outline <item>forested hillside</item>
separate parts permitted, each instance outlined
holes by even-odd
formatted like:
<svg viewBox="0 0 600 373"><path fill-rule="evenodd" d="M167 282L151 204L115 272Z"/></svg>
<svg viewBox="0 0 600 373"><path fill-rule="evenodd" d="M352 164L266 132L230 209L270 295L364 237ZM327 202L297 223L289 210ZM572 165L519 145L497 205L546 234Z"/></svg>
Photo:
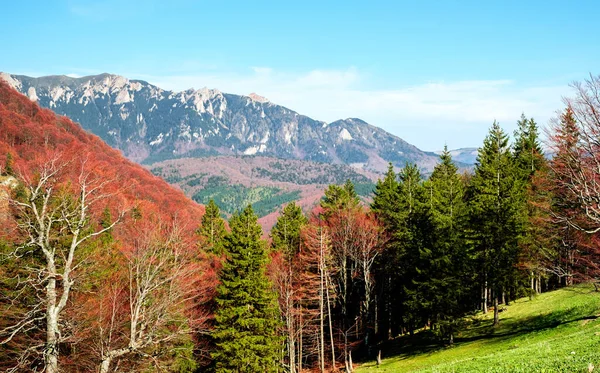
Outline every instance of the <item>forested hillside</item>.
<svg viewBox="0 0 600 373"><path fill-rule="evenodd" d="M208 329L210 322L207 316L216 280L213 264L198 247L195 231L205 208L193 202L162 180L127 159L73 122L33 103L4 83L0 84L0 315L0 371L112 371L117 365L124 369L146 369L159 356L164 367L194 366L194 344L200 332Z"/></svg>

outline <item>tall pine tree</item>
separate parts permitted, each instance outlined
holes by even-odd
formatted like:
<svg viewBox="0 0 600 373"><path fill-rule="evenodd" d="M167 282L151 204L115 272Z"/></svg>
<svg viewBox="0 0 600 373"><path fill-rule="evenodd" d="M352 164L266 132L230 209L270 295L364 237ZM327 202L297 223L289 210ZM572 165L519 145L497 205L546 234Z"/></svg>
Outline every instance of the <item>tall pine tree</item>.
<svg viewBox="0 0 600 373"><path fill-rule="evenodd" d="M479 263L479 271L482 288L483 311L487 311L488 289L492 289L492 299L494 303L494 324L498 325L498 298L513 285L516 274L516 266L519 254L518 243L522 229L522 213L523 205L521 189L508 144L508 138L497 122L494 122L478 154L475 173L471 181L470 200L470 222L475 234L474 238L476 257Z"/></svg>
<svg viewBox="0 0 600 373"><path fill-rule="evenodd" d="M279 370L279 355L282 347L281 338L277 335L280 319L276 301L276 295L265 273L265 268L268 259L265 242L261 240L262 231L257 222L257 218L250 205L240 213L233 216L230 222L231 232L223 239L226 257L220 276L221 283L216 300L218 307L215 317L216 324L213 335L217 348L213 355L217 372L274 372Z"/></svg>
<svg viewBox="0 0 600 373"><path fill-rule="evenodd" d="M212 198L206 206L205 214L202 217L200 226L197 233L201 236L206 251L219 255L223 254L223 239L226 234L225 223L220 214L220 210Z"/></svg>

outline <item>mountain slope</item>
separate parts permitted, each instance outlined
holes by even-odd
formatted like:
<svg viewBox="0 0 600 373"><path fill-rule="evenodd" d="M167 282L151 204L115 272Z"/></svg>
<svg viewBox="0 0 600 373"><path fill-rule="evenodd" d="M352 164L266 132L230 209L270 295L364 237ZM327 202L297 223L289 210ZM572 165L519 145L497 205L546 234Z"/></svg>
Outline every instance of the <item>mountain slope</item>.
<svg viewBox="0 0 600 373"><path fill-rule="evenodd" d="M352 118L328 123L315 120L273 103L257 95L242 96L224 93L213 89L188 90L180 92L167 91L143 81L107 74L77 78L62 76L31 77L1 73L0 78L41 105L81 123L84 128L99 136L110 145L121 150L130 159L147 164L170 158L216 155L259 155L349 165L367 170L384 171L389 161L400 168L407 162L415 162L425 171L431 170L437 161L435 153L424 152L403 140L361 120Z"/></svg>
<svg viewBox="0 0 600 373"><path fill-rule="evenodd" d="M307 161L289 160L258 156L217 156L201 158L184 158L168 160L156 163L147 167L156 175L160 176L168 182L179 187L189 196L197 202L205 204L214 199L224 213L229 215L251 204L259 217L261 225L268 231L273 225L280 207L294 200L308 213L324 194L328 184L342 184L349 178L354 184L358 194L368 198L375 187L374 183L379 175L343 165L333 165Z"/></svg>
<svg viewBox="0 0 600 373"><path fill-rule="evenodd" d="M34 170L50 157L58 157L69 166L64 168L70 180L76 180L81 161L93 166L94 176L112 180L112 184L122 185L119 189L110 191L111 197L106 203L116 203L138 208L143 213L152 213L169 218L176 217L181 220L185 220L197 225L204 211L204 207L190 200L180 191L174 188L158 177L124 157L116 150L107 145L97 136L88 133L77 124L67 118L58 116L48 109L41 109L38 105L12 89L5 83L0 80L0 165L4 166L9 153L13 159L15 172L27 174L30 170Z"/></svg>

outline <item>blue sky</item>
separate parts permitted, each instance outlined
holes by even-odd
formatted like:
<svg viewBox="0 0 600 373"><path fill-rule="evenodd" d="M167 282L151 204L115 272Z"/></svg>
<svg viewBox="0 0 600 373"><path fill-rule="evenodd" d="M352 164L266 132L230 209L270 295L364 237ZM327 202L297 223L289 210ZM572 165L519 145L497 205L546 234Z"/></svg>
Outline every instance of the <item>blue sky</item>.
<svg viewBox="0 0 600 373"><path fill-rule="evenodd" d="M331 121L341 118L358 117L385 129L426 150L441 149L446 142L450 148L480 145L494 118L510 133L522 111L544 125L562 105L561 96L570 95L569 83L600 72L600 37L596 27L600 9L600 1L264 1L197 1L181 0L159 1L92 1L47 1L5 2L0 30L3 37L0 71L30 75L67 74L79 76L108 72L145 80L167 89L181 90L206 86L237 94L257 93L299 112L321 120Z"/></svg>

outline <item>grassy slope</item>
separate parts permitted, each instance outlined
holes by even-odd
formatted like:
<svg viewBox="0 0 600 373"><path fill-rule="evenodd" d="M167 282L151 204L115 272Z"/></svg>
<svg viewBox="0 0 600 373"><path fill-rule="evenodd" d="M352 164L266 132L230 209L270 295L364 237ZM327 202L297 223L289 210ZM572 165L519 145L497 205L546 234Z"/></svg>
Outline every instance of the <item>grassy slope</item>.
<svg viewBox="0 0 600 373"><path fill-rule="evenodd" d="M531 301L526 298L518 300L501 313L501 325L494 330L491 326L492 312L478 317L479 323L475 322L460 333L453 347L440 347L430 343L431 339L424 333L418 333L413 338L403 337L394 342L394 347L387 353L395 355L387 359L384 352L382 365L378 368L372 363L367 363L360 367L356 372L559 372L588 372L588 364L592 363L596 367L593 372L600 372L600 321L597 317L600 312L600 293L594 292L591 286L585 285L544 293Z"/></svg>

